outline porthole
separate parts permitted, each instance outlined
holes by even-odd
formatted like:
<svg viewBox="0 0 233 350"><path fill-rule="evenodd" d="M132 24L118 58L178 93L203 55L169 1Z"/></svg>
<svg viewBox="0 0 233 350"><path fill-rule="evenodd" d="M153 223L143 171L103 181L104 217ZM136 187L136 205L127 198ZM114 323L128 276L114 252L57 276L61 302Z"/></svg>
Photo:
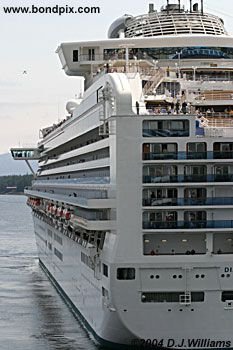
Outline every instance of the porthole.
<svg viewBox="0 0 233 350"><path fill-rule="evenodd" d="M203 275L202 273L201 278L204 279L205 277L204 273Z"/></svg>
<svg viewBox="0 0 233 350"><path fill-rule="evenodd" d="M177 275L173 275L173 279L176 279L177 277Z"/></svg>
<svg viewBox="0 0 233 350"><path fill-rule="evenodd" d="M194 277L199 278L200 276L198 274Z"/></svg>
<svg viewBox="0 0 233 350"><path fill-rule="evenodd" d="M156 275L156 279L159 279L161 277L158 275Z"/></svg>
<svg viewBox="0 0 233 350"><path fill-rule="evenodd" d="M181 279L184 277L181 275L178 276L180 280Z"/></svg>
<svg viewBox="0 0 233 350"><path fill-rule="evenodd" d="M230 274L227 274L226 277L229 278L230 278Z"/></svg>
<svg viewBox="0 0 233 350"><path fill-rule="evenodd" d="M225 274L221 274L221 277L224 278L225 276Z"/></svg>
<svg viewBox="0 0 233 350"><path fill-rule="evenodd" d="M154 275L150 275L150 279L154 279Z"/></svg>

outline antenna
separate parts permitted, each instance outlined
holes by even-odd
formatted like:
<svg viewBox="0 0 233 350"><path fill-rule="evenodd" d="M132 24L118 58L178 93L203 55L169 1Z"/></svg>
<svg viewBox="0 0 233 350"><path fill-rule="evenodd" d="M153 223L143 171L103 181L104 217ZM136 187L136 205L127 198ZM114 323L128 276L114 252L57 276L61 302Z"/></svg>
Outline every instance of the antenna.
<svg viewBox="0 0 233 350"><path fill-rule="evenodd" d="M192 0L190 0L190 12L192 12Z"/></svg>
<svg viewBox="0 0 233 350"><path fill-rule="evenodd" d="M169 16L169 0L167 0L167 13Z"/></svg>
<svg viewBox="0 0 233 350"><path fill-rule="evenodd" d="M181 12L181 2L182 1L178 0L179 8L179 12Z"/></svg>
<svg viewBox="0 0 233 350"><path fill-rule="evenodd" d="M203 1L204 0L201 0L201 14L204 15Z"/></svg>

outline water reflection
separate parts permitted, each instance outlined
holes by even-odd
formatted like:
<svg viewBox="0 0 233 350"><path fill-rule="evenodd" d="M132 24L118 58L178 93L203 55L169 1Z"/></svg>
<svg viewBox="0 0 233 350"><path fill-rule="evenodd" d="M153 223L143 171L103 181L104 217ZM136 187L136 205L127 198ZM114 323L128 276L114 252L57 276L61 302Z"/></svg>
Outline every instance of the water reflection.
<svg viewBox="0 0 233 350"><path fill-rule="evenodd" d="M22 196L0 196L0 233L1 237L0 254L0 324L1 350L80 350L84 349L93 350L104 350L104 348L96 345L89 334L76 319L38 265L36 248L34 238L33 228L30 210L25 206L26 199Z"/></svg>

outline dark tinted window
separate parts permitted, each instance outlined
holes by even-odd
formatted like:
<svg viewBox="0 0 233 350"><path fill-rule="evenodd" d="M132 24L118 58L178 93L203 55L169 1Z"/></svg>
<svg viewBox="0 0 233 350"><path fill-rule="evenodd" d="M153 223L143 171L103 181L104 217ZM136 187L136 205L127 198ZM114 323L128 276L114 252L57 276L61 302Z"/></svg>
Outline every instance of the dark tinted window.
<svg viewBox="0 0 233 350"><path fill-rule="evenodd" d="M73 62L78 62L78 50L73 50Z"/></svg>
<svg viewBox="0 0 233 350"><path fill-rule="evenodd" d="M145 303L148 302L155 302L159 303L166 302L176 302L176 303L180 302L180 296L181 296L185 293L181 292L143 292L141 296L141 301ZM191 292L191 301L194 302L203 302L204 300L204 292Z"/></svg>
<svg viewBox="0 0 233 350"><path fill-rule="evenodd" d="M223 293L222 291L222 296L221 300L224 302L229 300L233 300L233 291L224 291Z"/></svg>
<svg viewBox="0 0 233 350"><path fill-rule="evenodd" d="M118 268L117 271L117 279L120 280L131 280L135 279L135 269L133 268Z"/></svg>

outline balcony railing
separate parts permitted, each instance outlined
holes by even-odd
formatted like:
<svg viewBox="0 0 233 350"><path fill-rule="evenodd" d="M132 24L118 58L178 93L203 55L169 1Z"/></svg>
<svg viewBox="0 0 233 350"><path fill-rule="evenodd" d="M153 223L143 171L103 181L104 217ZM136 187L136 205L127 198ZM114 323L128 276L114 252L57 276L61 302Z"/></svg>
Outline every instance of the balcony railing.
<svg viewBox="0 0 233 350"><path fill-rule="evenodd" d="M143 206L180 206L209 205L233 205L233 197L225 197L219 198L221 197L216 197L214 198L147 198L143 199Z"/></svg>
<svg viewBox="0 0 233 350"><path fill-rule="evenodd" d="M178 183L199 182L233 182L233 174L229 174L227 175L179 175L169 176L169 175L161 176L155 177L157 176L143 176L143 183Z"/></svg>
<svg viewBox="0 0 233 350"><path fill-rule="evenodd" d="M178 152L174 152L154 153L150 152L152 153L144 153L143 156L143 160L158 160L175 159L173 160L178 159Z"/></svg>
<svg viewBox="0 0 233 350"><path fill-rule="evenodd" d="M181 130L175 130L171 129L167 130L163 129L162 130L154 129L143 129L143 137L188 137L189 135L189 129Z"/></svg>
<svg viewBox="0 0 233 350"><path fill-rule="evenodd" d="M143 160L159 160L164 159L162 160L171 159L183 160L202 159L233 159L233 151L222 152L218 151L208 151L206 152L171 152L157 153L153 152L147 153L143 153Z"/></svg>
<svg viewBox="0 0 233 350"><path fill-rule="evenodd" d="M143 221L143 229L191 229L216 228L233 228L233 220L215 220L207 221L204 220L200 221L162 221L164 222L156 221Z"/></svg>

